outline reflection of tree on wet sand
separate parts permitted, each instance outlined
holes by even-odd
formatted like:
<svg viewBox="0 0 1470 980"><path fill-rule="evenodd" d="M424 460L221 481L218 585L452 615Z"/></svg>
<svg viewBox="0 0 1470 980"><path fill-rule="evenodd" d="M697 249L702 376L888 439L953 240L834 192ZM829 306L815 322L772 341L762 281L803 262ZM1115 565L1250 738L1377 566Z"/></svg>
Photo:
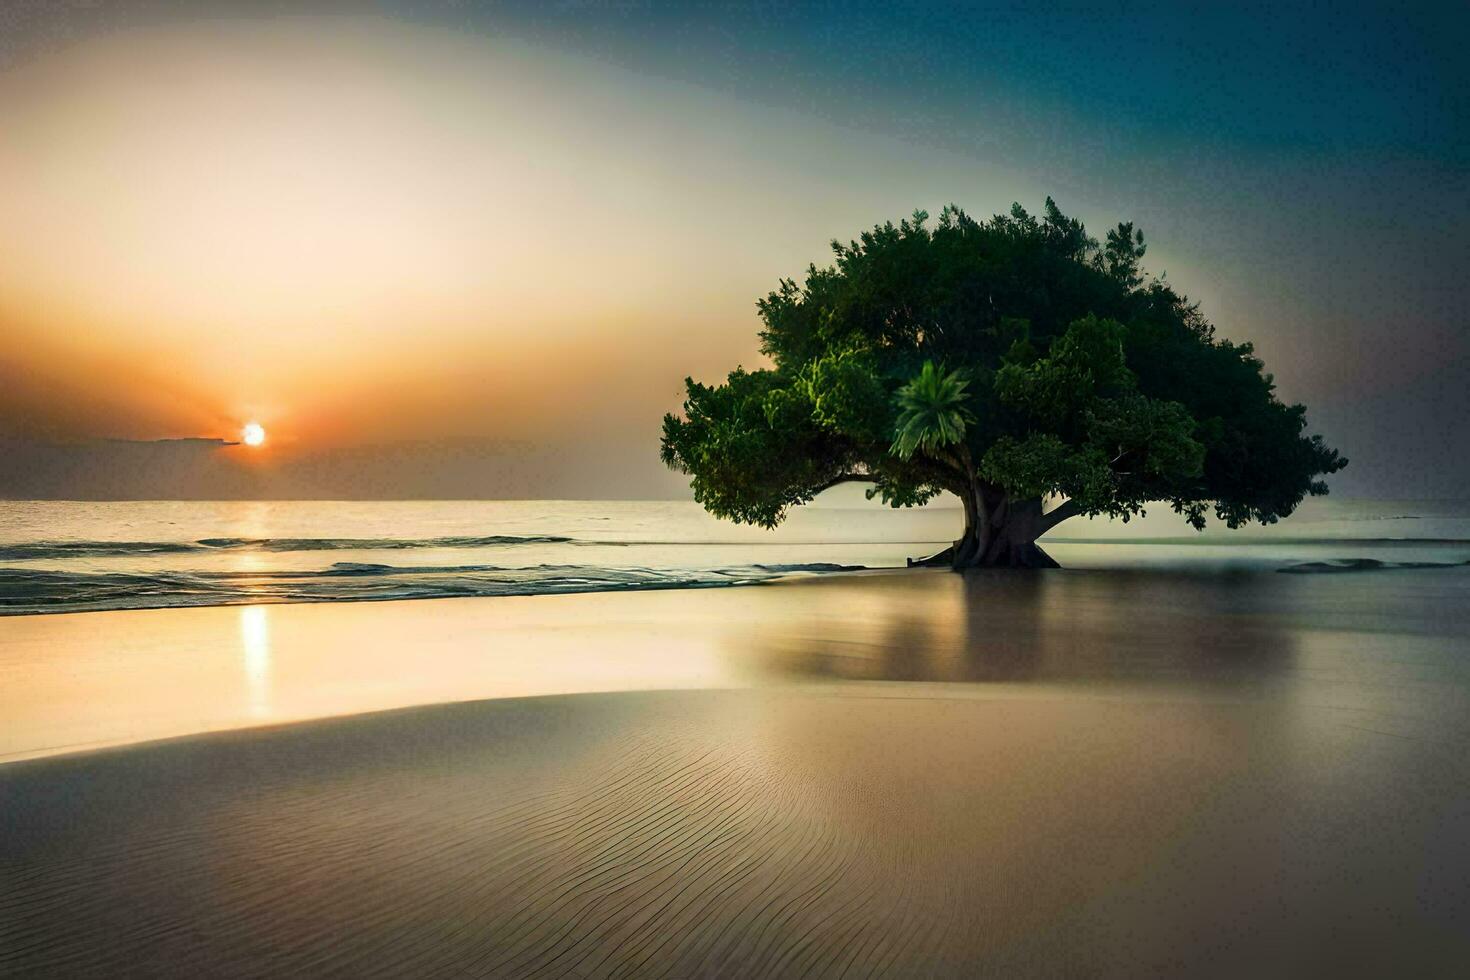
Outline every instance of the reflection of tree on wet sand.
<svg viewBox="0 0 1470 980"><path fill-rule="evenodd" d="M761 646L759 655L765 667L775 674L838 680L932 681L943 679L936 676L929 655L936 642L936 633L931 623L919 616L899 616L885 622L879 634L860 641L847 637L831 637L805 640L788 636L770 637Z"/></svg>
<svg viewBox="0 0 1470 980"><path fill-rule="evenodd" d="M1008 571L982 570L916 579L913 587L872 593L847 617L825 610L809 614L808 620L757 638L764 666L778 674L825 679L971 683L1097 679L1218 684L1253 683L1281 676L1295 655L1298 625L1260 612L1278 579L1269 575L1193 576L1153 572L1087 572L1021 576Z"/></svg>

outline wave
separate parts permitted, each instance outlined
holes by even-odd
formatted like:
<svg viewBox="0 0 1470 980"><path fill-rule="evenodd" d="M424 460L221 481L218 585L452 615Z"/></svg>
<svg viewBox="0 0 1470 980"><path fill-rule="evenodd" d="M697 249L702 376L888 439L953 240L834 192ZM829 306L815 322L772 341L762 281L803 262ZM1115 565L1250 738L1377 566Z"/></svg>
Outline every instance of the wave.
<svg viewBox="0 0 1470 980"><path fill-rule="evenodd" d="M1153 537L1083 537L1049 536L1042 539L1042 543L1065 544L1092 544L1144 546L1202 546L1225 547L1266 546L1276 547L1291 546L1332 546L1351 545L1371 547L1424 546L1470 546L1470 538L1444 537L1341 537L1322 536L1314 537L1278 537L1263 535L1244 535L1237 537L1204 534L1195 536Z"/></svg>
<svg viewBox="0 0 1470 980"><path fill-rule="evenodd" d="M1314 574L1438 568L1449 568L1470 566L1470 561L1450 562L1408 561L1382 561L1375 558L1356 558L1306 562L1291 565L1276 569L1280 572L1295 574Z"/></svg>
<svg viewBox="0 0 1470 980"><path fill-rule="evenodd" d="M758 584L793 574L817 574L863 570L864 566L817 563L734 566L710 569L605 568L571 565L540 565L518 568L483 565L412 567L341 561L322 571L99 573L0 569L0 615L293 602L371 601L482 596L532 595L713 587Z"/></svg>
<svg viewBox="0 0 1470 980"><path fill-rule="evenodd" d="M224 551L294 552L336 550L392 550L446 548L462 549L535 544L576 543L574 538L551 535L491 535L487 536L457 536L414 539L377 538L208 538L190 542L74 541L39 541L0 545L0 559L8 561L160 554L181 554Z"/></svg>
<svg viewBox="0 0 1470 980"><path fill-rule="evenodd" d="M601 541L549 534L537 535L446 536L423 538L364 538L224 537L182 541L46 540L0 544L0 561L24 561L233 552L387 551L425 549L469 549L558 544L592 547L751 545L741 541L648 540ZM1232 538L1208 537L1092 538L1058 536L1045 539L1055 544L1207 546L1303 546L1348 545L1373 548L1396 546L1470 546L1470 539L1443 537L1406 538L1388 537L1285 537L1247 536ZM844 541L840 544L928 545L944 543L927 541ZM820 540L780 542L787 545L835 543Z"/></svg>

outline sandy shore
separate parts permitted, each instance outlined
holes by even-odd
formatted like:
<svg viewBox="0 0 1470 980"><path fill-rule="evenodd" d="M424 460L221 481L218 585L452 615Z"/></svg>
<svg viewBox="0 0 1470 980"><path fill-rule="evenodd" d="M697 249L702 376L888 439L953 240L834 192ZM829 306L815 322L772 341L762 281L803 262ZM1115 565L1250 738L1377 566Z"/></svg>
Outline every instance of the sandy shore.
<svg viewBox="0 0 1470 980"><path fill-rule="evenodd" d="M879 576L715 592L272 609L268 684L228 676L208 652L195 667L218 687L192 690L199 730L366 708L392 668L413 700L439 689L490 699L239 730L0 765L0 973L19 975L951 976L956 975L1455 975L1470 961L1470 778L1464 616L1439 579L1377 578L1370 610L1351 581L1079 574L1038 577ZM211 650L208 624L240 609L44 617L27 637L5 634L6 677L67 690L41 663L46 630L126 634L137 645L180 629ZM510 680L551 686L557 669L643 647L638 684L660 690L570 694L493 688ZM185 692L142 698L156 732L178 721ZM354 662L364 666L309 704L291 700L317 676ZM129 669L100 655L73 693ZM55 739L42 712L29 715L27 739ZM132 657L134 694L162 682ZM703 651L704 659L676 674L681 651ZM126 741L110 720L86 734ZM402 632L380 633L389 613Z"/></svg>

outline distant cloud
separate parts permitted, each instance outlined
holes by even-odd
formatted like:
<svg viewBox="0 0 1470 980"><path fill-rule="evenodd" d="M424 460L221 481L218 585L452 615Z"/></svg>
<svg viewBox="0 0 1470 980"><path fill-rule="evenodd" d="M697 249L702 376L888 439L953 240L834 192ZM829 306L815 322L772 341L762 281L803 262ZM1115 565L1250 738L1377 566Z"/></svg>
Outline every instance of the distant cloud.
<svg viewBox="0 0 1470 980"><path fill-rule="evenodd" d="M98 440L106 443L130 445L173 445L182 446L195 445L203 447L239 446L242 442L210 437L181 437L149 440L117 439L110 439Z"/></svg>

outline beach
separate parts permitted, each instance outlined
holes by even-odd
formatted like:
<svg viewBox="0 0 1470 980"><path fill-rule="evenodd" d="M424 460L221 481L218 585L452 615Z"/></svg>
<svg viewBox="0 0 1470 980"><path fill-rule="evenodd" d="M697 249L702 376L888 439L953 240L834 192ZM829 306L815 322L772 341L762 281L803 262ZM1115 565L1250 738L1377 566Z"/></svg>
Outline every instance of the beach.
<svg viewBox="0 0 1470 980"><path fill-rule="evenodd" d="M1470 439L1466 4L1241 5L588 3L30 2L0 11L0 978L757 980L1470 977Z"/></svg>
<svg viewBox="0 0 1470 980"><path fill-rule="evenodd" d="M606 594L106 612L11 618L0 633L5 717L0 973L30 975L915 976L1455 974L1470 958L1470 840L1467 578L1458 568L1305 575L1140 569L1036 573L865 572L734 588Z"/></svg>

